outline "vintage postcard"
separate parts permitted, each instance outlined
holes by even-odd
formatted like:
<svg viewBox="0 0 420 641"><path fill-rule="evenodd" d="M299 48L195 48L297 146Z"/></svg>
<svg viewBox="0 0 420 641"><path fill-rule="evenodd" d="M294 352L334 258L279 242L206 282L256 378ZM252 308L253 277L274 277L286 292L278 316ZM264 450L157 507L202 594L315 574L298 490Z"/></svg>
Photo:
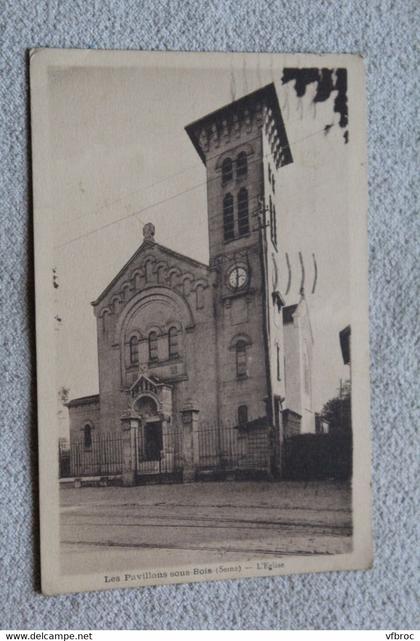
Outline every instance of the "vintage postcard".
<svg viewBox="0 0 420 641"><path fill-rule="evenodd" d="M31 51L30 64L35 249L38 413L40 476L42 590L45 594L243 577L369 568L373 560L371 539L367 258L367 198L364 64L360 56L95 51L40 49Z"/></svg>

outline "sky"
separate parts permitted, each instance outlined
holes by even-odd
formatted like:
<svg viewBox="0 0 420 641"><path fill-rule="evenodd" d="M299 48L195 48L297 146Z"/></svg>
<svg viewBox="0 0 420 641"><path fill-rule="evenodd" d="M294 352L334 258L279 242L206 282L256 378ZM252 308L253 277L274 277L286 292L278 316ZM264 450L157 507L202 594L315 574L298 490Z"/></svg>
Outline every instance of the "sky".
<svg viewBox="0 0 420 641"><path fill-rule="evenodd" d="M336 394L340 380L349 378L348 367L343 365L337 333L350 322L350 282L349 227L351 223L351 194L347 192L346 169L351 148L351 112L349 116L350 144L344 144L343 131L338 125L339 115L333 112L335 92L324 102L313 103L315 85L308 85L305 96L297 98L293 82L281 85L282 69L276 57L254 58L245 64L226 56L224 65L215 68L207 64L187 66L117 66L52 67L48 73L49 138L51 186L48 205L54 209L55 269L59 286L55 291L56 313L61 320L56 327L56 357L57 389L63 386L70 389L70 398L98 393L96 323L91 304L142 243L142 226L152 221L156 228L156 240L167 247L202 261L208 262L208 241L205 169L184 129L192 121L270 82L275 83L294 162L279 170L276 179L278 233L283 259L280 281L284 288L288 279L284 252L288 252L292 266L292 286L286 302L291 305L299 300L300 271L298 253L302 252L307 277L305 290L314 337L313 393L315 411ZM312 252L317 256L318 276L316 292L311 294L313 279ZM67 430L65 410L61 415L61 433ZM334 124L325 134L324 126Z"/></svg>

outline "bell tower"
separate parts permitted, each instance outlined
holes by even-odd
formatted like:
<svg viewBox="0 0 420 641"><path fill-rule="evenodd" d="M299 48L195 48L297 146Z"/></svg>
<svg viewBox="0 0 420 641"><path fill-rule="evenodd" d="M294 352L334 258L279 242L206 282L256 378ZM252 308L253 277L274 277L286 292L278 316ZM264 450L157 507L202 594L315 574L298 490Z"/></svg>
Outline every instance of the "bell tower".
<svg viewBox="0 0 420 641"><path fill-rule="evenodd" d="M217 344L220 424L238 424L238 414L245 415L245 406L248 422L263 419L273 422L275 396L281 397L283 389L273 361L273 354L282 342L282 322L274 322L275 313L281 314L282 298L277 290L278 256L277 238L278 234L275 200L277 170L293 162L274 84L269 84L209 114L187 126L186 130L206 169L210 267L217 274L214 301Z"/></svg>
<svg viewBox="0 0 420 641"><path fill-rule="evenodd" d="M254 237L255 225L252 216L265 194L266 180L270 182L270 189L277 169L292 162L292 158L274 84L270 84L227 105L189 125L185 128L207 170L207 188L210 264L221 255L250 245L250 239Z"/></svg>

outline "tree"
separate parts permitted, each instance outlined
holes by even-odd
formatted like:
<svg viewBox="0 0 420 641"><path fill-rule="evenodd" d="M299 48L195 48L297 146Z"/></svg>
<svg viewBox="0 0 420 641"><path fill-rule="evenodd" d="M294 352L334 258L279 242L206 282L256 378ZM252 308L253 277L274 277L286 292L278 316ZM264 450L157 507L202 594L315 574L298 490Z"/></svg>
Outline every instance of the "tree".
<svg viewBox="0 0 420 641"><path fill-rule="evenodd" d="M343 383L340 382L340 386L337 396L327 401L322 410L322 415L329 423L329 431L333 434L346 434L351 435L351 385L350 381L346 381Z"/></svg>
<svg viewBox="0 0 420 641"><path fill-rule="evenodd" d="M67 439L68 429L68 414L65 410L65 404L68 402L70 393L70 388L63 386L58 389L57 396L57 408L58 430L60 436Z"/></svg>
<svg viewBox="0 0 420 641"><path fill-rule="evenodd" d="M70 388L65 388L67 387L63 386L58 389L57 396L58 405L57 414L59 420L64 420L65 414L63 410L65 405L69 401Z"/></svg>
<svg viewBox="0 0 420 641"><path fill-rule="evenodd" d="M67 402L69 397L70 389L65 387L66 386L63 386L59 388L58 393L58 399L63 405Z"/></svg>

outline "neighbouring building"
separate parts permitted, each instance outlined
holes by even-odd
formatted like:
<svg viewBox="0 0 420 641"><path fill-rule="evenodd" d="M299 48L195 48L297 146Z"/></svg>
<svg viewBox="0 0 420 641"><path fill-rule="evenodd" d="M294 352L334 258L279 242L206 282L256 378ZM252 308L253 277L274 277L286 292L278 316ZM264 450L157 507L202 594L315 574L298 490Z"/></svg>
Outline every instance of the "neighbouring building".
<svg viewBox="0 0 420 641"><path fill-rule="evenodd" d="M112 445L120 436L123 477L128 484L145 475L178 473L186 481L208 472L256 471L281 475L284 437L302 432L315 432L315 415L312 409L312 336L307 305L302 291L298 304L287 306L279 286L281 217L276 210L278 170L293 161L274 85L268 85L186 126L187 133L207 170L209 264L205 264L160 245L153 224L144 225L142 244L92 305L97 323L99 394L69 401L71 443L82 443L88 465L92 446L102 435L104 455L114 451Z"/></svg>
<svg viewBox="0 0 420 641"><path fill-rule="evenodd" d="M340 345L343 361L343 363L347 365L351 365L351 327L352 326L348 325L339 332L339 337Z"/></svg>

